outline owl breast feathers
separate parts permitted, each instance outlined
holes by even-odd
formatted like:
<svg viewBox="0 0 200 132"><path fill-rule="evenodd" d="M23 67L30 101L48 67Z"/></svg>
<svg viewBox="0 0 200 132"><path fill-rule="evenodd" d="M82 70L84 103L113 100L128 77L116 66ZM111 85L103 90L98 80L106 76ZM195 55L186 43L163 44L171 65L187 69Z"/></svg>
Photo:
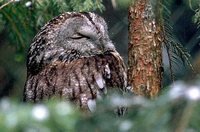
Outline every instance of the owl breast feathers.
<svg viewBox="0 0 200 132"><path fill-rule="evenodd" d="M110 89L117 90L125 88L127 84L126 68L122 59L109 38L106 24L103 18L93 13L85 13L67 12L53 19L47 23L35 37L32 42L29 49L27 63L27 79L24 91L24 101L37 102L55 97L71 101L78 105L82 108L91 110L92 108L91 104L97 99L102 97Z"/></svg>

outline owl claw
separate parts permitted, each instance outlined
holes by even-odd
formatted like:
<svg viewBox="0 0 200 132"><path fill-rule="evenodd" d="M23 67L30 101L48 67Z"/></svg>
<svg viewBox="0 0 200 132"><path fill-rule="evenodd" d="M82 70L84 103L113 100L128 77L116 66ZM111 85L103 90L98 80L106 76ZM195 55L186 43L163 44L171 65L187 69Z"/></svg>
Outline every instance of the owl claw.
<svg viewBox="0 0 200 132"><path fill-rule="evenodd" d="M95 79L97 84L100 89L103 89L105 86L105 81L101 75L99 75L101 74L97 75Z"/></svg>
<svg viewBox="0 0 200 132"><path fill-rule="evenodd" d="M90 99L87 101L88 109L92 112L94 112L96 108L96 101L92 99Z"/></svg>
<svg viewBox="0 0 200 132"><path fill-rule="evenodd" d="M108 79L112 78L111 77L111 72L109 67L107 63L105 66L104 73L105 71L105 77Z"/></svg>

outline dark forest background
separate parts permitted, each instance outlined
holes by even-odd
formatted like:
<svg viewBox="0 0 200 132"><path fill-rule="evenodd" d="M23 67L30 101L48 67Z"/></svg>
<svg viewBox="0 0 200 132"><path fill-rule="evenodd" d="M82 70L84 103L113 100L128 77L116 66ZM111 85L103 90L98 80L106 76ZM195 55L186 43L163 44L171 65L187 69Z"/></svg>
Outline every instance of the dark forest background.
<svg viewBox="0 0 200 132"><path fill-rule="evenodd" d="M17 99L21 99L22 97L23 89L26 76L26 52L31 40L42 25L42 24L37 27L33 33L29 31L31 29L24 30L23 33L29 35L25 35L26 39L22 40L22 41L26 40L22 46L18 43L14 36L10 32L13 30L7 30L12 24L3 23L5 24L0 25L0 87L0 97L5 96L13 97ZM197 27L193 20L194 18L195 12L188 4L185 0L174 0L173 4L171 4L171 17L172 25L174 29L174 34L192 56L191 60L198 72L200 68L199 66L200 62L199 51L200 47L199 43L200 41L198 38L200 31ZM116 45L117 49L127 62L128 44L128 21L127 17L128 13L128 6L127 4L119 1L117 7L114 7L112 2L109 0L104 0L102 4L106 7L104 11L94 11L103 16L108 24L110 36L112 40ZM188 68L179 62L175 69L176 80L190 78ZM163 50L164 74L163 86L170 84L169 69L169 65L167 56L165 50ZM18 21L19 18L12 18L12 21ZM194 10L199 5L193 5ZM17 26L18 22L14 22ZM8 5L9 7L14 5ZM24 16L27 18L30 16ZM9 40L13 38L13 41ZM16 15L21 15L19 14L13 14ZM3 8L8 8L7 6ZM40 23L45 23L44 21ZM0 17L2 17L1 13Z"/></svg>
<svg viewBox="0 0 200 132"><path fill-rule="evenodd" d="M66 102L58 102L54 100L42 105L24 104L21 102L26 76L26 59L27 51L32 39L43 25L49 20L65 11L93 11L104 17L108 25L110 37L115 44L117 49L123 57L127 64L128 48L128 8L130 0L40 0L12 0L9 4L9 0L0 0L0 90L0 131L43 131L47 132L52 131L113 131L127 132L131 131L152 132L159 131L166 132L173 131L180 132L184 131L191 132L199 132L200 128L200 121L199 114L200 106L199 102L200 98L200 75L199 77L200 69L200 0L162 0L168 4L160 5L169 11L170 20L170 24L173 28L172 33L175 37L187 50L191 57L191 61L197 74L192 74L191 68L180 61L175 59L174 68L174 73L176 77L174 85L170 77L170 68L167 53L165 48L163 48L163 64L164 70L162 92L156 99L150 100L142 97L132 96L123 97L113 94L97 105L97 111L89 115L81 112ZM115 110L120 104L129 107L127 114L121 117L117 117ZM8 3L3 7L4 3Z"/></svg>

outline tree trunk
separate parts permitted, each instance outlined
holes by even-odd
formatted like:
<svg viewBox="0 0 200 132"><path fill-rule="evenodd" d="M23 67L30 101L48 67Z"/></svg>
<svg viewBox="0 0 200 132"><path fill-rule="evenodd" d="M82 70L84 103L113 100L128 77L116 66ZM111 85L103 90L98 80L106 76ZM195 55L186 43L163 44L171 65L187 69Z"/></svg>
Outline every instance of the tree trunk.
<svg viewBox="0 0 200 132"><path fill-rule="evenodd" d="M154 6L159 6L158 3L154 4L156 5L151 5L150 0L135 0L133 5L130 6L129 11L129 48L128 59L129 57L128 64L129 62L128 81L131 86L132 86L132 90L136 95L140 95L148 97L153 97L157 95L159 93L161 85L162 73L162 48L161 31L160 22L158 18L160 18L159 8Z"/></svg>

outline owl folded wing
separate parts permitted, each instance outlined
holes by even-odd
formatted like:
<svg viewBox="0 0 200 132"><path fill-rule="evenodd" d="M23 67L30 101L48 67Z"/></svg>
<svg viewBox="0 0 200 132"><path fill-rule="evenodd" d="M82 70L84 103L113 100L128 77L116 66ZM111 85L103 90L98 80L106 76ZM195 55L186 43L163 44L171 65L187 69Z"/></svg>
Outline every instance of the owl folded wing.
<svg viewBox="0 0 200 132"><path fill-rule="evenodd" d="M126 87L127 83L126 69L122 59L118 53L114 51L108 51L102 54L99 54L88 57L82 57L78 59L73 60L69 62L63 61L56 61L48 65L36 75L29 73L26 84L25 93L25 101L37 102L54 97L61 98L65 100L70 100L77 104L82 108L90 109L91 105L89 104L94 104L95 99L102 98L103 95L106 94L107 90L116 88L118 89L122 89Z"/></svg>

